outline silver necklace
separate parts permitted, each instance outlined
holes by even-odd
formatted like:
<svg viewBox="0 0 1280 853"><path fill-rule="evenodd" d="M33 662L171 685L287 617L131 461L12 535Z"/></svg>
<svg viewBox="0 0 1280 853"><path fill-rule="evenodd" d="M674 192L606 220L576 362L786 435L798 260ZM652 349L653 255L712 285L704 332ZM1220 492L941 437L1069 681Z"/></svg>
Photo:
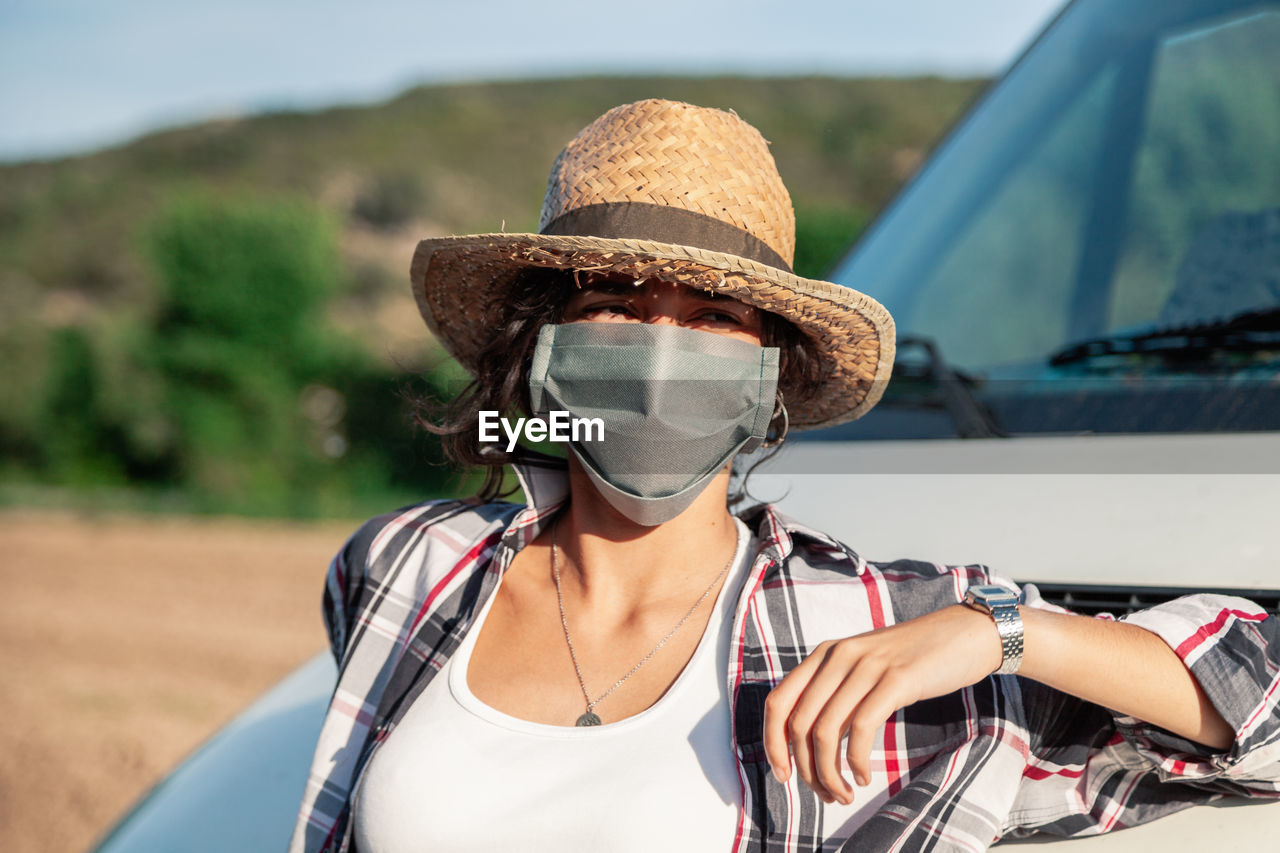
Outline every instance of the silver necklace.
<svg viewBox="0 0 1280 853"><path fill-rule="evenodd" d="M565 612L557 557L558 553L557 541L558 523L552 530L551 564L556 587L560 616L565 637L587 709L585 713L577 718L575 725L579 727L602 725L602 719L594 713L594 708L633 675L661 649L692 616L727 572L733 562L738 550L736 545L727 562L716 577L684 616L656 646L625 675L593 701L587 690L576 655Z"/></svg>

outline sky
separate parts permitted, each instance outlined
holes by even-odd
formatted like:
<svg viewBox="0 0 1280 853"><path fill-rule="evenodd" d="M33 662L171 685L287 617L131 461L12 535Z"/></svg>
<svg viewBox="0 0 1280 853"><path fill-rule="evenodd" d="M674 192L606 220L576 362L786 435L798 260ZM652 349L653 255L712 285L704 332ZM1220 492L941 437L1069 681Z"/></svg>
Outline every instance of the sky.
<svg viewBox="0 0 1280 853"><path fill-rule="evenodd" d="M0 0L0 162L53 157L117 144L156 128L277 108L301 109L384 100L412 85L435 82L532 78L587 73L694 73L898 75L933 73L953 76L998 74L1063 4L1063 0L652 0L642 3L599 0L449 0L215 0L201 3L161 0Z"/></svg>

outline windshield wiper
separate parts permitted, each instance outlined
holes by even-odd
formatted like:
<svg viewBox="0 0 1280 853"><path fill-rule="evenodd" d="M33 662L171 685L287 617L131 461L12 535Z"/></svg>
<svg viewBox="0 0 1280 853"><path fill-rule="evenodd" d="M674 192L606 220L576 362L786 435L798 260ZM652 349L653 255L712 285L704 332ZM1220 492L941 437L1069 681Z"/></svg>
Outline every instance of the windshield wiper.
<svg viewBox="0 0 1280 853"><path fill-rule="evenodd" d="M1213 322L1165 328L1137 334L1102 337L1070 345L1049 357L1049 364L1056 367L1080 362L1103 356L1132 354L1184 359L1194 355L1208 355L1231 351L1247 352L1280 351L1280 306L1247 312Z"/></svg>
<svg viewBox="0 0 1280 853"><path fill-rule="evenodd" d="M933 339L920 336L898 337L897 346L899 350L914 346L923 349L927 356L927 378L937 390L945 407L955 426L957 436L961 438L980 438L1003 437L1007 436L996 424L990 413L974 394L970 387L973 380L948 364ZM894 375L900 377L923 378L904 362L896 361L893 370Z"/></svg>

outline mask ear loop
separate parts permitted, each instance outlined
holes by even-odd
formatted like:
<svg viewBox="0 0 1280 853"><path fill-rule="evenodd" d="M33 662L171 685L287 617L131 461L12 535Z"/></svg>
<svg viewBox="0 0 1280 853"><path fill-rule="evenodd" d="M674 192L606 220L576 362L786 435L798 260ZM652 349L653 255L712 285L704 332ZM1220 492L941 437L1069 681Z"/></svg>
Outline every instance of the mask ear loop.
<svg viewBox="0 0 1280 853"><path fill-rule="evenodd" d="M765 449L770 449L781 445L785 440L789 427L789 417L783 399L781 391L779 391L777 395L775 407L771 421L775 419L781 414L783 421L781 432L777 436L762 443L761 447Z"/></svg>

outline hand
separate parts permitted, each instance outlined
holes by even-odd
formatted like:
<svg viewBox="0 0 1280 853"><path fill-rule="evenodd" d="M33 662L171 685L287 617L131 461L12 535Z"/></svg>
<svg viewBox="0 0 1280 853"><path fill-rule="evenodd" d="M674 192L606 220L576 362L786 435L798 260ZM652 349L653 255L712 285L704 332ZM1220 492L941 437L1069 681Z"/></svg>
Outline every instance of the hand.
<svg viewBox="0 0 1280 853"><path fill-rule="evenodd" d="M923 699L945 695L980 681L999 668L1002 658L1001 640L990 616L963 605L956 605L892 626L836 641L823 642L773 689L765 701L764 745L771 768L779 782L785 783L791 774L788 742L801 778L826 802L852 803L854 791L839 768L839 747L844 734L849 734L846 757L859 786L870 783L870 752L875 733L896 710Z"/></svg>

